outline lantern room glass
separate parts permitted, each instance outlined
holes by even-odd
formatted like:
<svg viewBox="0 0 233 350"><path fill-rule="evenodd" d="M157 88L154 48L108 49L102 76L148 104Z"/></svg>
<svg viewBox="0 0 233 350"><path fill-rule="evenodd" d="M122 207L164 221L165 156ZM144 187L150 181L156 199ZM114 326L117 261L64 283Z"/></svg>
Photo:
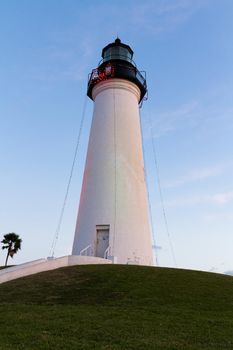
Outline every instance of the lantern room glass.
<svg viewBox="0 0 233 350"><path fill-rule="evenodd" d="M124 60L130 62L132 61L132 55L127 48L125 48L121 46L115 46L108 48L104 53L103 62L105 62L109 60Z"/></svg>

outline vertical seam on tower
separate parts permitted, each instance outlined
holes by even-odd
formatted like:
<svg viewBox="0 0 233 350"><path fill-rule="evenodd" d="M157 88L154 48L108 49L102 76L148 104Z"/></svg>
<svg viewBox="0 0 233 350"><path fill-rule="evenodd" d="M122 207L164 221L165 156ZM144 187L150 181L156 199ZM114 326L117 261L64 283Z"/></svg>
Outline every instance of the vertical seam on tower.
<svg viewBox="0 0 233 350"><path fill-rule="evenodd" d="M116 227L116 215L117 207L116 209L117 201L117 158L116 139L116 113L115 94L115 88L113 88L113 97L114 115L113 128L115 129L113 130L114 136L114 225L113 229L114 233L113 238L113 243L112 254L114 257L115 249L115 245Z"/></svg>

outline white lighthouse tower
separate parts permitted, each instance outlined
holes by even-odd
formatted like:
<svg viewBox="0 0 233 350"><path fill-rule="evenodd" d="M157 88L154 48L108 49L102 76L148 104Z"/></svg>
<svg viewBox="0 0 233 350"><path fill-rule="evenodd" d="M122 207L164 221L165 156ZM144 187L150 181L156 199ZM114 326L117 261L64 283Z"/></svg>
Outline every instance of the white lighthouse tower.
<svg viewBox="0 0 233 350"><path fill-rule="evenodd" d="M102 52L102 60L97 68L92 71L89 78L87 94L94 102L94 110L84 174L77 221L72 254L93 256L110 259L115 263L149 265L153 265L151 236L148 211L147 192L144 171L139 109L139 105L147 91L146 81L132 60L133 52L129 46L116 39L114 43L107 45Z"/></svg>

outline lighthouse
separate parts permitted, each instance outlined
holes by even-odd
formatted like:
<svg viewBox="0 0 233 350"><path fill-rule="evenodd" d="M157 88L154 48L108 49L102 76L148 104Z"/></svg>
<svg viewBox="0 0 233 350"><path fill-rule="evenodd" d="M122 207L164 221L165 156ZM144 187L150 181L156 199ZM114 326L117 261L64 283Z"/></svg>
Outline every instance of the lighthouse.
<svg viewBox="0 0 233 350"><path fill-rule="evenodd" d="M124 264L153 265L151 235L148 206L148 200L144 169L139 107L147 92L146 78L137 68L133 60L133 50L118 38L102 49L102 59L97 68L92 70L88 78L87 96L94 101L93 115L85 166L72 254L98 257L112 260L113 263Z"/></svg>

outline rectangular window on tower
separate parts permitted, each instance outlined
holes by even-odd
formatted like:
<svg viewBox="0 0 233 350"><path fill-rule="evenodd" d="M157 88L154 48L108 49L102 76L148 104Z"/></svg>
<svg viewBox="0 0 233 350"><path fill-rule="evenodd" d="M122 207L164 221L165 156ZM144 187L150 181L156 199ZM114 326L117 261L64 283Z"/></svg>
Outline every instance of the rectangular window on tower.
<svg viewBox="0 0 233 350"><path fill-rule="evenodd" d="M96 225L96 243L95 256L97 257L106 258L107 256L107 251L109 247L109 237L110 225Z"/></svg>

